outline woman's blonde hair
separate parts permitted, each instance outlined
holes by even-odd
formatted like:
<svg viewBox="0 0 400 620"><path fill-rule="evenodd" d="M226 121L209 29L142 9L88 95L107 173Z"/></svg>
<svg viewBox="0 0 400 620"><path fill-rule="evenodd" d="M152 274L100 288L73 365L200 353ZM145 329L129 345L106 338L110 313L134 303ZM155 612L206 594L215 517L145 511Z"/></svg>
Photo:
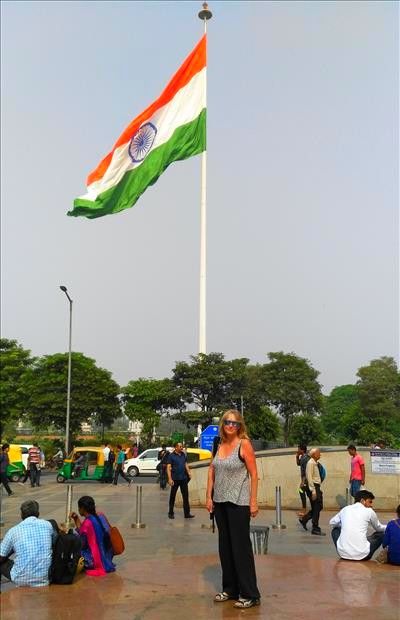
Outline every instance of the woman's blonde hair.
<svg viewBox="0 0 400 620"><path fill-rule="evenodd" d="M237 434L240 439L249 439L246 426L243 418L238 410L232 409L225 411L220 420L219 427L219 434L222 441L226 440L226 437L224 425L224 420L231 416L234 416L235 420L240 423L240 427L238 429Z"/></svg>

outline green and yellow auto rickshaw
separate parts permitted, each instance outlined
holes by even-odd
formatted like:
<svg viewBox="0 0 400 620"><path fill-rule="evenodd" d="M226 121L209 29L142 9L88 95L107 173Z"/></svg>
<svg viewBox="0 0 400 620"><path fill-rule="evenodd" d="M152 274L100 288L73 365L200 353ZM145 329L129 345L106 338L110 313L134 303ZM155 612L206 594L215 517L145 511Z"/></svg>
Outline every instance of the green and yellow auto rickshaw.
<svg viewBox="0 0 400 620"><path fill-rule="evenodd" d="M19 482L20 478L24 476L25 472L25 468L23 463L22 454L22 447L18 445L11 444L9 450L8 454L9 462L6 473L9 480L13 482Z"/></svg>
<svg viewBox="0 0 400 620"><path fill-rule="evenodd" d="M67 480L78 480L82 481L91 480L101 480L103 476L104 466L104 457L103 448L99 447L75 447L68 458L64 459L63 466L58 470L57 477L57 482L63 483Z"/></svg>

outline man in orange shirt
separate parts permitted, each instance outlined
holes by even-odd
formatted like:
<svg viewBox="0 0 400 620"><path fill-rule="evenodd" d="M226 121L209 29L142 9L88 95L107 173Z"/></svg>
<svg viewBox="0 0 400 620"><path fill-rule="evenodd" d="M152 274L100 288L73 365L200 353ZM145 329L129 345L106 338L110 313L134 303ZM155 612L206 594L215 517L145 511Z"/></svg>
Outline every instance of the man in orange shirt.
<svg viewBox="0 0 400 620"><path fill-rule="evenodd" d="M361 486L365 484L365 464L363 458L358 454L355 446L351 444L347 448L348 452L351 457L351 469L349 482L350 484L350 493L353 498L355 498L356 493L360 490Z"/></svg>

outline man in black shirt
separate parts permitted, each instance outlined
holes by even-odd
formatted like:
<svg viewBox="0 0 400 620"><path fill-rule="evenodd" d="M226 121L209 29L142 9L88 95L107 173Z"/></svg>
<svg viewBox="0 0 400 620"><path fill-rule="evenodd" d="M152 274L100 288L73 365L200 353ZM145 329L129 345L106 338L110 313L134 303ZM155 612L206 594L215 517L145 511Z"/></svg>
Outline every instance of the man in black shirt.
<svg viewBox="0 0 400 620"><path fill-rule="evenodd" d="M298 516L302 517L307 513L306 506L306 466L308 461L310 457L307 453L307 445L303 444L298 445L298 450L296 454L296 463L300 468L301 479L299 489L300 498L302 503L302 511L298 513Z"/></svg>
<svg viewBox="0 0 400 620"><path fill-rule="evenodd" d="M182 443L177 442L174 447L174 451L169 455L167 465L167 471L168 483L171 487L169 502L169 509L168 516L170 519L174 519L174 509L175 499L178 488L180 488L183 500L184 517L189 519L194 517L194 515L190 514L190 509L188 493L188 483L191 478L190 470L187 464L187 459L183 449Z"/></svg>

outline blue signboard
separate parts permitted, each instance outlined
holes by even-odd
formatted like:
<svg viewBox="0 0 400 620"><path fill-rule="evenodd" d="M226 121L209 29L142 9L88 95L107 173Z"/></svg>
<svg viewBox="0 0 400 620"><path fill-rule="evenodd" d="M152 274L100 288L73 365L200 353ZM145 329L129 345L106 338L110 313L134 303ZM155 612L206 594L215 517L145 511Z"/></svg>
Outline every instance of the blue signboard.
<svg viewBox="0 0 400 620"><path fill-rule="evenodd" d="M216 425L210 425L201 433L200 438L200 442L199 444L201 449L206 449L212 451L213 443L214 438L218 435L219 427Z"/></svg>

